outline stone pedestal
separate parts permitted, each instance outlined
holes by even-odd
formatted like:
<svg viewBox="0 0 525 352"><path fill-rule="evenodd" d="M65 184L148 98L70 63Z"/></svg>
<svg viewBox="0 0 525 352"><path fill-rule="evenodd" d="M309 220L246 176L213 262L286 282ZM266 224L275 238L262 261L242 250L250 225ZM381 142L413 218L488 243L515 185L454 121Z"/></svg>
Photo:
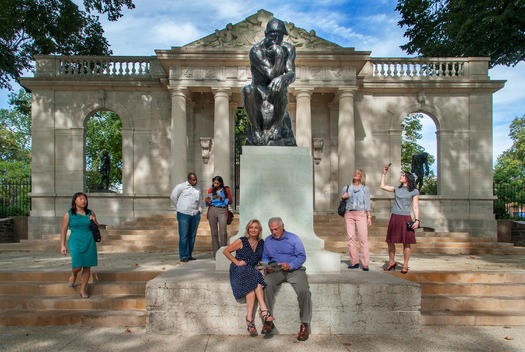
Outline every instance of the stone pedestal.
<svg viewBox="0 0 525 352"><path fill-rule="evenodd" d="M344 270L337 274L308 274L312 300L311 334L404 334L408 331L415 332L420 331L420 316L421 294L420 285L414 282L397 278L383 272ZM214 334L218 335L235 334L247 335L245 322L246 308L245 303L235 301L230 285L228 273L214 271L214 260L198 260L194 262L182 264L148 282L146 289L147 332L166 334ZM297 334L300 325L299 312L296 295L291 286L285 282L277 296L274 312L276 328L272 333ZM259 333L262 325L258 316L255 321ZM345 264L337 263L340 268Z"/></svg>
<svg viewBox="0 0 525 352"><path fill-rule="evenodd" d="M258 219L263 226L263 237L270 235L267 223L271 217L279 216L283 219L285 230L294 233L300 237L306 249L307 259L305 265L308 273L338 273L340 269L339 260L339 255L324 250L324 241L315 235L313 227L313 158L310 154L308 148L294 147L280 147L244 146L241 158L240 183L240 204L239 233L230 239L230 243L239 237L243 235L246 224L252 219ZM222 253L222 247L216 257L216 271L227 271L230 263Z"/></svg>

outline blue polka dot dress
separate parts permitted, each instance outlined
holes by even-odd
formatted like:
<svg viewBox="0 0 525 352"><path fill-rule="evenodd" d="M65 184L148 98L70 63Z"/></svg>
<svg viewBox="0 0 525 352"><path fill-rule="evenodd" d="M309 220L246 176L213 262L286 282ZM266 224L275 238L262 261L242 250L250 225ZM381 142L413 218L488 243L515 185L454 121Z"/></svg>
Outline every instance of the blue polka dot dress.
<svg viewBox="0 0 525 352"><path fill-rule="evenodd" d="M264 245L264 241L261 239L257 244L255 251L253 251L249 243L248 238L244 237L241 237L242 244L242 248L236 251L235 259L239 260L243 260L248 264L245 266L237 266L233 263L230 264L230 281L234 297L238 300L244 297L256 288L259 283L265 288L266 284L260 272L254 267L258 264L262 257Z"/></svg>

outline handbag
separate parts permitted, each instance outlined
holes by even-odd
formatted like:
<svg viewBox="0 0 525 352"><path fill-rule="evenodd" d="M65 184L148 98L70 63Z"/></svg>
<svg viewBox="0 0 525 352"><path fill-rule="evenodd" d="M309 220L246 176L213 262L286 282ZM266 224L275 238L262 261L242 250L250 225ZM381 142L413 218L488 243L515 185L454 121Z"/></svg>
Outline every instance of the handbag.
<svg viewBox="0 0 525 352"><path fill-rule="evenodd" d="M339 206L337 211L339 216L344 217L344 215L346 211L346 207L347 199L343 199L345 200L340 200ZM348 192L348 190L349 186L347 186L346 192Z"/></svg>
<svg viewBox="0 0 525 352"><path fill-rule="evenodd" d="M101 240L101 235L99 227L93 220L89 221L91 222L90 225L94 240L96 241L94 242L100 242Z"/></svg>
<svg viewBox="0 0 525 352"><path fill-rule="evenodd" d="M234 216L233 212L228 209L227 212L227 225L230 225L233 221Z"/></svg>
<svg viewBox="0 0 525 352"><path fill-rule="evenodd" d="M412 229L412 227L415 223L415 221L408 221L406 222L407 228L407 230L410 231L414 231L414 229Z"/></svg>

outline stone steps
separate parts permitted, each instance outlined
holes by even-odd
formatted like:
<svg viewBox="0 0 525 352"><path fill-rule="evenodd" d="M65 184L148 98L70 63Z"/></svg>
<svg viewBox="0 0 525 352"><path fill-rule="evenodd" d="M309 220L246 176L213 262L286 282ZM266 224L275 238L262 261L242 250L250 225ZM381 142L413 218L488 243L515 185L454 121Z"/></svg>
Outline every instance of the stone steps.
<svg viewBox="0 0 525 352"><path fill-rule="evenodd" d="M148 281L158 276L161 272L143 271L131 272L97 272L93 273L88 289L89 299L82 299L79 294L79 276L75 287L70 287L66 285L70 272L0 272L0 326L53 326L77 324L85 326L145 326L146 316L145 286Z"/></svg>
<svg viewBox="0 0 525 352"><path fill-rule="evenodd" d="M166 249L176 249L178 245L178 225L175 214L162 214L146 218L139 218L133 221L127 222L118 227L104 226L101 232L103 240L97 246L100 253L107 253L166 251ZM466 232L436 232L428 228L418 229L416 234L418 243L412 247L413 253L444 254L525 254L525 247L515 247L510 243L495 242L491 239L472 237ZM314 232L325 241L325 250L341 253L347 253L347 248L345 226L342 218L334 214L314 216ZM23 250L32 251L57 251L59 246L59 235L44 235L42 240L24 240L19 243L0 244L0 251L19 251ZM384 254L387 247L385 241L388 220L375 220L369 230L369 245L371 254ZM197 233L195 250L202 251L211 251L211 240L209 227L205 219L203 219ZM228 237L234 236L239 230L238 215L228 229Z"/></svg>
<svg viewBox="0 0 525 352"><path fill-rule="evenodd" d="M391 272L395 276L417 282L421 285L421 321L423 325L470 325L474 326L493 325L509 326L516 325L525 325L525 302L523 298L525 294L525 273L516 272L410 272L405 275L395 272Z"/></svg>

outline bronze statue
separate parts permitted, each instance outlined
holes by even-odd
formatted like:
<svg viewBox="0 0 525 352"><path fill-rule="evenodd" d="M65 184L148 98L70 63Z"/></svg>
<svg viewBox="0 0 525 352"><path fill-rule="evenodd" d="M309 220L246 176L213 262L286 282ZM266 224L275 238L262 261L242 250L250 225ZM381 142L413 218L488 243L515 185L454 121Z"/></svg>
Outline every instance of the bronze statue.
<svg viewBox="0 0 525 352"><path fill-rule="evenodd" d="M424 152L412 155L411 172L417 176L416 185L417 189L421 192L421 189L423 185L424 180L424 176L429 176L428 153Z"/></svg>
<svg viewBox="0 0 525 352"><path fill-rule="evenodd" d="M99 171L101 175L101 180L98 186L99 191L100 190L107 190L109 189L110 181L110 160L109 153L106 149L102 153ZM106 183L105 188L104 186L104 182Z"/></svg>
<svg viewBox="0 0 525 352"><path fill-rule="evenodd" d="M293 45L283 41L284 35L288 34L284 22L274 18L268 22L265 32L265 39L254 45L249 54L252 77L252 83L243 87L242 92L243 99L249 122L247 133L247 145L270 146L296 146L296 141L292 130L290 117L287 111L288 101L288 86L295 81L295 62L296 52Z"/></svg>

